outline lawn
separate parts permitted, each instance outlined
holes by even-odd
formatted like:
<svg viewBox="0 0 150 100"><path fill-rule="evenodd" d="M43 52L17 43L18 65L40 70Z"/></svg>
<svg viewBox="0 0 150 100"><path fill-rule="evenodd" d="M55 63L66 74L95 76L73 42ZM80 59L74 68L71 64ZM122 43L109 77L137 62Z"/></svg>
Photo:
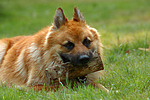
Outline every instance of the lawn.
<svg viewBox="0 0 150 100"><path fill-rule="evenodd" d="M50 92L52 93L41 92L18 90L12 87L10 88L3 86L0 87L0 99L9 100L17 100L21 99L26 100L30 99L35 100L48 100L46 99L55 100L83 100L87 99L97 100L101 99L108 100L124 99L127 100L149 100L150 98L150 50L149 52L138 50L139 47L144 48L148 48L150 41L150 0L74 0L37 0L1 0L0 3L0 38L11 37L21 35L30 35L35 33L45 27L49 25L53 22L53 17L55 12L58 7L62 7L66 16L71 19L73 15L73 10L74 6L77 6L85 17L87 23L91 26L96 28L100 33L102 42L104 46L104 56L105 58L104 63L105 71L105 76L101 78L98 82L102 84L110 90L110 94L106 94L105 92L88 87L80 88L74 90L70 89L65 92Z"/></svg>

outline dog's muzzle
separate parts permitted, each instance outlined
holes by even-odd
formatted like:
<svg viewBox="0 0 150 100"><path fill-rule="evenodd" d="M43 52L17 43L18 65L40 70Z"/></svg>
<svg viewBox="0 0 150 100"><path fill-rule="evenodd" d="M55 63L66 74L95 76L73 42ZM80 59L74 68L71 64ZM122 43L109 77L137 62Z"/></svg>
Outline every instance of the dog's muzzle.
<svg viewBox="0 0 150 100"><path fill-rule="evenodd" d="M91 60L90 57L91 56L85 55L81 55L80 57L79 55L78 62L78 63L82 65L82 64L86 64L87 63Z"/></svg>
<svg viewBox="0 0 150 100"><path fill-rule="evenodd" d="M60 56L62 59L64 63L70 63L70 64L79 66L84 65L91 61L91 60L93 56L94 55L90 52L86 53L82 54L78 53L76 55L72 55L64 53L61 53Z"/></svg>

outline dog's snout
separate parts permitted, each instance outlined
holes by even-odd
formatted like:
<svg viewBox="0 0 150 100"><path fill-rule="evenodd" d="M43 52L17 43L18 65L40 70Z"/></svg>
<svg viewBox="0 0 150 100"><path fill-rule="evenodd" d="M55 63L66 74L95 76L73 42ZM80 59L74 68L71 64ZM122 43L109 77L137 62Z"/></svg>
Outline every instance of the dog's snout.
<svg viewBox="0 0 150 100"><path fill-rule="evenodd" d="M79 66L84 65L90 62L93 56L91 52L83 54L81 54L79 53L75 55L65 54L67 53L61 53L60 56L62 59L64 63L68 63L67 62L71 64Z"/></svg>
<svg viewBox="0 0 150 100"><path fill-rule="evenodd" d="M79 64L85 64L89 62L90 61L90 57L87 55L83 55L79 56L79 57L78 61L79 59Z"/></svg>

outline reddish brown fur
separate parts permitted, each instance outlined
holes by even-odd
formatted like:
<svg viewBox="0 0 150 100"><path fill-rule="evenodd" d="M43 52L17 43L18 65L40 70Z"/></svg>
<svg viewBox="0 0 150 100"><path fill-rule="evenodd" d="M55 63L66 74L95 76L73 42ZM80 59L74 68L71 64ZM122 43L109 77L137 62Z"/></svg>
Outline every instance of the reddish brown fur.
<svg viewBox="0 0 150 100"><path fill-rule="evenodd" d="M1 61L0 68L0 79L2 83L13 84L17 86L26 86L31 87L31 86L35 87L39 86L39 90L43 88L49 90L55 88L57 89L60 86L49 86L48 82L45 75L45 69L49 67L50 67L51 62L55 61L56 65L61 63L61 58L57 55L62 52L63 52L74 55L78 53L86 52L92 49L96 49L102 58L102 46L96 30L86 25L82 18L76 18L78 14L78 12L71 21L66 18L65 17L64 22L62 22L57 19L59 23L58 23L54 21L54 23L52 26L45 28L34 35L30 36L20 36L12 38L8 38L0 40L0 63ZM93 85L99 88L105 88L100 85L101 84L95 83L92 82L99 78L100 72L94 72L96 73L89 74L88 77L89 79L87 84L95 84ZM66 42L67 41L72 41L75 45L74 50L70 51L63 47L63 46ZM85 37L89 37L91 41L90 49L86 48L82 43L82 42ZM58 11L61 9L59 8L56 13L56 18L58 13L59 16L60 11L59 13Z"/></svg>

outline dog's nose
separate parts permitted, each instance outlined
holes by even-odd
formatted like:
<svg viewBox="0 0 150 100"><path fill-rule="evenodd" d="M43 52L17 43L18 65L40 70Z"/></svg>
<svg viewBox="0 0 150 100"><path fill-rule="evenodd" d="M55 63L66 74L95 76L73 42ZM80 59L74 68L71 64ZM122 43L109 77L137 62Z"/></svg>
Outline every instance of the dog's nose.
<svg viewBox="0 0 150 100"><path fill-rule="evenodd" d="M79 64L85 64L89 62L90 61L90 57L87 55L83 55L79 56L79 60L78 58Z"/></svg>

